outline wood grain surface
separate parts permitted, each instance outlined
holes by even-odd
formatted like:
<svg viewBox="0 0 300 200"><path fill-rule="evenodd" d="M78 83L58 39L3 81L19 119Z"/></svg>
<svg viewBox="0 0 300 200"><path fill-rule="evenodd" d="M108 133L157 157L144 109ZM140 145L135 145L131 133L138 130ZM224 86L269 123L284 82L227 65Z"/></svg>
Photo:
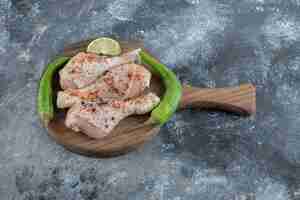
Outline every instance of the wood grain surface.
<svg viewBox="0 0 300 200"><path fill-rule="evenodd" d="M56 108L54 118L49 124L47 128L50 136L58 143L62 145L70 151L88 156L99 157L109 157L123 154L141 147L154 136L159 132L160 128L158 125L146 123L150 115L138 115L128 117L120 122L110 135L102 139L97 140L90 138L84 134L75 132L64 125L66 110ZM183 95L180 104L179 109L198 107L199 108L220 110L237 113L237 114L248 115L254 114L256 110L256 96L255 87L250 84L246 84L230 88L205 89L188 86L183 86ZM85 48L92 39L69 45L64 50L63 55L72 56L81 51L85 51ZM159 77L153 75L151 81L150 89L149 90L162 97L164 92L164 87ZM134 41L130 41L126 42L120 42L123 52L126 52L136 48L143 48L142 42ZM56 74L53 81L54 95L61 89L58 83L58 75ZM55 98L52 102L56 102Z"/></svg>

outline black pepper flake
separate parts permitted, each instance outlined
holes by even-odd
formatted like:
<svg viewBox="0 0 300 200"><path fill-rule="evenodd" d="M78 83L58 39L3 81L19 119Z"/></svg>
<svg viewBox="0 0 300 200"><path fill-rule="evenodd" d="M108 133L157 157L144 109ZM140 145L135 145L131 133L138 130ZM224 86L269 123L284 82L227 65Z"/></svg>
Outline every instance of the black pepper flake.
<svg viewBox="0 0 300 200"><path fill-rule="evenodd" d="M111 119L113 122L115 118L113 117Z"/></svg>
<svg viewBox="0 0 300 200"><path fill-rule="evenodd" d="M106 123L104 127L107 128L109 127Z"/></svg>

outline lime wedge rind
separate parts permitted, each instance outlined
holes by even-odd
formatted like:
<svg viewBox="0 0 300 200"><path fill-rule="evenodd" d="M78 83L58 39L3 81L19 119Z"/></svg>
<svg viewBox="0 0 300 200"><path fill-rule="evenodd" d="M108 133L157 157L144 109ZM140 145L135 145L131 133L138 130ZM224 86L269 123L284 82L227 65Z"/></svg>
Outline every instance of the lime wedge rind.
<svg viewBox="0 0 300 200"><path fill-rule="evenodd" d="M106 37L102 37L94 40L88 45L87 50L88 53L94 53L102 55L112 56L116 56L121 54L121 49L120 44L116 40Z"/></svg>

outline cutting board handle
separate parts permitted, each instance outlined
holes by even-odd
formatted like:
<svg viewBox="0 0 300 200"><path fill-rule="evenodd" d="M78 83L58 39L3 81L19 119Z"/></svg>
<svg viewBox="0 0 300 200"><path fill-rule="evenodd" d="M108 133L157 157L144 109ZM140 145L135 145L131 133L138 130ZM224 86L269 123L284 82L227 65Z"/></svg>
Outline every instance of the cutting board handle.
<svg viewBox="0 0 300 200"><path fill-rule="evenodd" d="M237 113L237 114L248 115L255 114L256 110L256 88L251 84L243 84L237 87L219 88L212 88L206 89L184 85L183 88L183 93L180 104L179 109L189 108L190 107L197 108L210 109L214 109Z"/></svg>

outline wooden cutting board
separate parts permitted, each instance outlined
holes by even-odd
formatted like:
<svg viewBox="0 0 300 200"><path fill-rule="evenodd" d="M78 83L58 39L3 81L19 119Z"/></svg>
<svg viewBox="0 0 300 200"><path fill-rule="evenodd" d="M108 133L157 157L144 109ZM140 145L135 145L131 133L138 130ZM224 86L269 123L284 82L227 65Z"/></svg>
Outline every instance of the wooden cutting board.
<svg viewBox="0 0 300 200"><path fill-rule="evenodd" d="M50 136L58 143L62 145L67 149L73 152L88 156L99 157L108 157L120 155L141 147L160 131L160 126L152 124L144 124L150 116L147 115L132 116L122 120L118 126L113 130L111 134L104 138L98 140L90 138L84 134L75 132L64 125L66 110L56 108L54 118L46 127ZM255 113L256 109L256 96L255 87L250 84L246 84L230 88L206 89L188 86L183 86L183 95L178 109L182 109L190 107L195 107L209 109L217 109L225 111L234 112L243 115L249 115ZM91 40L87 40L72 44L67 46L61 54L67 56L73 56L79 52L84 51ZM164 90L163 85L159 77L153 75L151 81L151 85L149 90L162 97ZM127 52L133 49L139 48L143 48L142 42L132 41L124 42L124 41L120 43L123 52ZM56 95L59 90L61 90L58 79L58 73L56 73L53 82L54 98L53 102L56 102Z"/></svg>

